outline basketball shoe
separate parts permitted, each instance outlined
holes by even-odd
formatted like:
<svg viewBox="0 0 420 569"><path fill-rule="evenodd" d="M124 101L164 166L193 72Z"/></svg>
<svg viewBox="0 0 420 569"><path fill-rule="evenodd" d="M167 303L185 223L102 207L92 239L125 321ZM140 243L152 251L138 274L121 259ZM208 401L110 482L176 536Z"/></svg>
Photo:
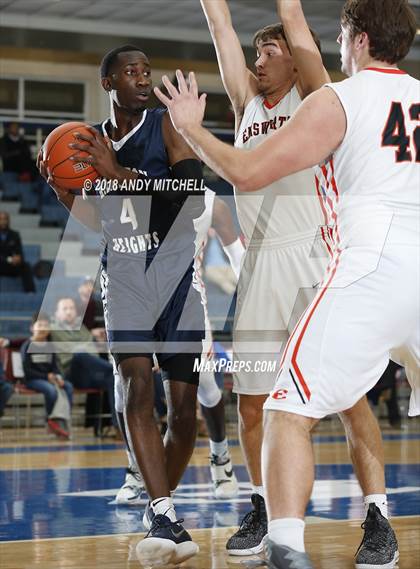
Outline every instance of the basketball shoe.
<svg viewBox="0 0 420 569"><path fill-rule="evenodd" d="M147 504L143 515L143 520L142 518L144 528L149 531L151 528L153 519L155 515L149 501Z"/></svg>
<svg viewBox="0 0 420 569"><path fill-rule="evenodd" d="M182 525L183 519L172 522L166 515L158 514L153 517L151 529L144 539L137 544L136 551L137 557L141 564L146 567L161 567L171 564L176 565L180 564L198 553L199 549L198 545L192 541L191 537Z"/></svg>
<svg viewBox="0 0 420 569"><path fill-rule="evenodd" d="M265 545L265 549L268 567L270 569L314 569L314 568L307 554L292 549L286 546L278 544L268 539L267 538Z"/></svg>
<svg viewBox="0 0 420 569"><path fill-rule="evenodd" d="M141 496L144 491L144 483L140 473L128 467L126 470L125 482L119 490L115 498L115 503L119 505L138 505L141 501Z"/></svg>
<svg viewBox="0 0 420 569"><path fill-rule="evenodd" d="M374 503L370 503L368 509L367 516L361 527L364 529L364 536L356 554L355 565L356 569L393 569L397 564L399 558L398 543L394 532L389 522L381 513L379 509Z"/></svg>
<svg viewBox="0 0 420 569"><path fill-rule="evenodd" d="M233 469L232 463L229 454L227 459L222 459L216 455L211 455L210 460L210 467L214 490L215 497L218 499L223 499L225 500L237 497L239 492L239 488L237 479Z"/></svg>
<svg viewBox="0 0 420 569"><path fill-rule="evenodd" d="M264 550L264 538L267 533L267 516L264 498L254 493L251 498L253 509L245 515L238 530L228 541L226 545L227 552L231 555L243 556L257 554Z"/></svg>
<svg viewBox="0 0 420 569"><path fill-rule="evenodd" d="M66 422L62 420L58 419L47 419L47 427L49 432L52 433L61 439L70 439L70 433L67 426Z"/></svg>

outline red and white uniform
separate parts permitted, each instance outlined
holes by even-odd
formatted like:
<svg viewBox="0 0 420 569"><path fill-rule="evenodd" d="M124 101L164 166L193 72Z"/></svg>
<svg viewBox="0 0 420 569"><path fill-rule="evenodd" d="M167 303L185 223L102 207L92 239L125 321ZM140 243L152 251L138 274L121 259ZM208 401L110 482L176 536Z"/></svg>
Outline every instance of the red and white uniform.
<svg viewBox="0 0 420 569"><path fill-rule="evenodd" d="M419 201L420 159L420 82L399 70L370 68L342 82L328 85L340 99L347 121L346 133L341 145L330 159L320 166L318 173L318 190L323 199L324 211L333 237L332 258L317 295L296 326L281 359L277 382L263 408L287 411L317 418L350 408L374 386L387 366L390 357L404 365L412 390L409 415L420 413L420 383L419 370L420 348L420 205Z"/></svg>
<svg viewBox="0 0 420 569"><path fill-rule="evenodd" d="M238 291L233 338L234 360L250 361L265 360L278 363L278 356L297 320L314 295L314 286L320 282L329 257L321 241L320 227L324 222L316 191L314 171L309 169L280 180L252 194L235 191L235 196L238 218L245 239L246 255L242 265ZM277 104L270 106L261 94L247 104L236 138L235 147L251 149L257 146L289 120L302 101L297 90L295 86ZM249 369L234 374L234 391L242 394L267 395L274 386L279 367L272 371L249 371L255 367L251 365Z"/></svg>

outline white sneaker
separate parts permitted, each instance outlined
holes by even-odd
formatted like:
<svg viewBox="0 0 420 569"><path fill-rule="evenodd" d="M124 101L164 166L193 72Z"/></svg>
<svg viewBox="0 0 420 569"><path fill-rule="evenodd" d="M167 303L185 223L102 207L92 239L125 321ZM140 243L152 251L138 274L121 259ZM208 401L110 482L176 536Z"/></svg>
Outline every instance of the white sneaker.
<svg viewBox="0 0 420 569"><path fill-rule="evenodd" d="M212 455L210 459L210 467L214 490L215 498L225 500L237 497L239 493L239 488L237 479L233 469L232 463L230 458L222 464L216 455Z"/></svg>
<svg viewBox="0 0 420 569"><path fill-rule="evenodd" d="M136 472L127 467L126 472L125 482L118 492L115 498L115 503L119 505L137 505L141 503L141 496L144 491L144 485L143 480L140 474Z"/></svg>
<svg viewBox="0 0 420 569"><path fill-rule="evenodd" d="M148 502L145 508L144 514L142 519L144 528L148 531L151 529L154 513L150 504L150 502Z"/></svg>

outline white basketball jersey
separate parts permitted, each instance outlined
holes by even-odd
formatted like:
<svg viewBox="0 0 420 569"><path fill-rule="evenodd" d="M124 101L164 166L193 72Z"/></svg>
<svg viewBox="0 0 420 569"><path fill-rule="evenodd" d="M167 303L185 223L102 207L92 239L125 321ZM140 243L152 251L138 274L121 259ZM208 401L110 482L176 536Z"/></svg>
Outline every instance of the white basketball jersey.
<svg viewBox="0 0 420 569"><path fill-rule="evenodd" d="M328 85L338 96L346 114L347 125L344 139L335 153L318 171L318 188L324 199L325 208L332 226L336 247L364 245L386 237L392 224L400 223L401 227L408 225L414 229L411 234L413 243L418 245L420 183L420 82L397 68L368 68L341 82ZM403 216L406 221L398 222ZM405 238L411 239L407 233Z"/></svg>
<svg viewBox="0 0 420 569"><path fill-rule="evenodd" d="M239 222L247 243L262 241L268 244L278 244L295 241L306 235L310 238L316 234L319 226L324 223L319 203L316 196L314 174L312 169L308 169L277 181L261 190L250 193L241 192L235 189L235 197ZM294 86L289 93L274 106L270 106L261 94L248 102L235 140L235 147L249 149L254 148L280 128L289 120L302 101L297 90Z"/></svg>

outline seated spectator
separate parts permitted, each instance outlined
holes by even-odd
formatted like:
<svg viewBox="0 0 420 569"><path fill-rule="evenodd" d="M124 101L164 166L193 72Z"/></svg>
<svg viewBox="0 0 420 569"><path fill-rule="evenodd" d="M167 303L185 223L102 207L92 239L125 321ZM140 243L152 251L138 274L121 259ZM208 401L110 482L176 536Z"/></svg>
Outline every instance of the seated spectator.
<svg viewBox="0 0 420 569"><path fill-rule="evenodd" d="M29 181L37 179L38 175L35 162L32 158L29 144L20 133L18 122L12 122L8 124L5 134L0 140L0 153L3 163L3 170L6 172L15 172L18 176L20 181Z"/></svg>
<svg viewBox="0 0 420 569"><path fill-rule="evenodd" d="M14 391L14 387L4 376L4 372L2 363L0 360L0 418L3 416L6 405L8 401L12 395ZM2 345L0 342L0 348Z"/></svg>
<svg viewBox="0 0 420 569"><path fill-rule="evenodd" d="M10 229L10 218L8 213L0 211L0 276L6 276L21 277L25 292L35 292L35 288L31 268L24 260L21 239L19 233Z"/></svg>
<svg viewBox="0 0 420 569"><path fill-rule="evenodd" d="M57 301L54 324L51 334L52 340L56 345L59 366L65 378L72 383L74 387L83 389L90 388L106 390L112 414L114 427L118 427L115 415L114 392L114 382L113 367L110 362L100 357L94 342L94 338L90 332L82 323L77 314L77 308L75 300L70 297L63 297Z"/></svg>
<svg viewBox="0 0 420 569"><path fill-rule="evenodd" d="M63 388L66 394L71 407L72 401L73 387L71 383L64 380L59 370L56 356L49 341L50 333L50 323L49 318L46 314L40 313L33 317L31 329L32 335L21 347L21 351L24 374L24 383L29 389L44 394L47 416L47 424L51 432L60 437L69 438L69 424L52 416L53 410L58 397L58 392L57 388ZM36 351L31 352L27 351L33 342L33 347Z"/></svg>
<svg viewBox="0 0 420 569"><path fill-rule="evenodd" d="M103 326L98 328L98 320L101 320L103 325L103 312L102 303L97 301L94 294L94 288L95 284L93 279L87 278L79 287L78 290L79 297L77 303L78 313L82 320L83 325L87 327L99 342L98 336L102 334Z"/></svg>

